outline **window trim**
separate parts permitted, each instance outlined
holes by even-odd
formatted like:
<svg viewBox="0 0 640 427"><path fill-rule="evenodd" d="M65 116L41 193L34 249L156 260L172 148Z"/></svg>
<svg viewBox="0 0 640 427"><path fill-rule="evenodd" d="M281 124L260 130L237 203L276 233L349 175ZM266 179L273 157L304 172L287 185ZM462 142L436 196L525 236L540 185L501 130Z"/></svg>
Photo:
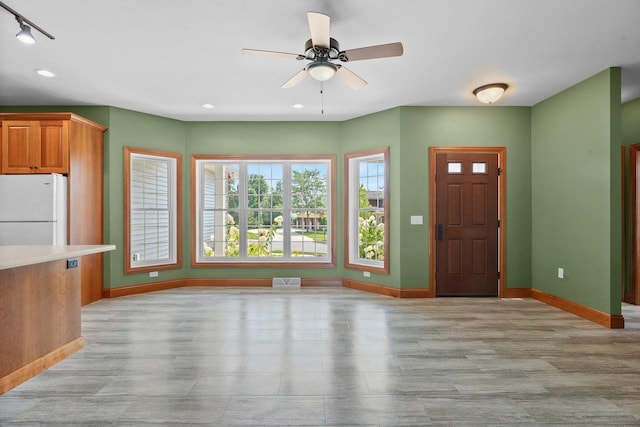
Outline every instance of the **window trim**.
<svg viewBox="0 0 640 427"><path fill-rule="evenodd" d="M345 268L388 275L389 271L390 247L390 225L389 172L390 168L389 161L389 155L390 151L389 147L383 147L344 154L344 228L345 232L344 263ZM355 188L354 179L357 175L357 171L350 172L354 161L378 155L382 155L385 164L384 173L384 208L383 206L385 228L384 229L384 259L381 267L379 262L358 262L356 254L357 252L357 229L352 229L355 223L355 214L354 209L355 204L354 199L356 196L359 204L359 189L357 194L354 194ZM356 244L352 244L355 240Z"/></svg>
<svg viewBox="0 0 640 427"><path fill-rule="evenodd" d="M182 267L182 155L178 153L130 147L124 147L124 222L124 274L141 273L151 271L178 269ZM131 265L131 226L130 222L131 214L130 192L131 178L131 163L133 155L137 155L161 157L174 160L176 164L175 171L175 232L175 262L152 264L154 265L134 266Z"/></svg>
<svg viewBox="0 0 640 427"><path fill-rule="evenodd" d="M190 168L191 224L191 268L214 268L223 267L246 268L268 268L289 267L312 268L336 267L336 225L337 221L336 212L336 155L319 154L315 155L237 155L196 154L191 155ZM273 261L269 260L257 261L218 261L202 262L197 259L198 250L197 237L198 229L195 225L199 223L197 197L198 185L197 178L197 161L240 161L244 162L253 161L284 161L293 162L297 160L310 161L318 160L323 161L329 161L330 170L328 174L331 181L329 185L329 200L331 205L328 210L331 217L330 226L330 242L328 242L330 253L329 261L308 262L302 261Z"/></svg>

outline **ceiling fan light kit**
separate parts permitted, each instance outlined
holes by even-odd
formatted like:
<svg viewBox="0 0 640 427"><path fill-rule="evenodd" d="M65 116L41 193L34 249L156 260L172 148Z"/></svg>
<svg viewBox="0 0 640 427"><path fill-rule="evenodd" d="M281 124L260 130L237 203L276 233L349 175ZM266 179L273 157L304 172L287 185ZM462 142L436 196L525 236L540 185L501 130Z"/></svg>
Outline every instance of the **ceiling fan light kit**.
<svg viewBox="0 0 640 427"><path fill-rule="evenodd" d="M307 65L305 69L309 75L314 79L322 82L326 81L330 79L337 73L338 67L334 64L324 61L326 62L313 62Z"/></svg>
<svg viewBox="0 0 640 427"><path fill-rule="evenodd" d="M305 42L304 54L300 54L252 49L242 49L242 53L248 54L279 57L312 61L283 84L281 88L293 88L307 76L321 82L327 81L336 76L353 89L359 89L367 85L366 81L352 71L342 65L336 64L330 61L350 62L362 60L400 56L404 53L402 43L398 42L382 45L370 46L356 49L341 51L338 41L330 37L330 16L316 12L308 12L307 16L311 38Z"/></svg>
<svg viewBox="0 0 640 427"><path fill-rule="evenodd" d="M502 96L508 87L508 85L504 83L494 83L477 87L473 92L479 101L486 104L491 104L499 100Z"/></svg>

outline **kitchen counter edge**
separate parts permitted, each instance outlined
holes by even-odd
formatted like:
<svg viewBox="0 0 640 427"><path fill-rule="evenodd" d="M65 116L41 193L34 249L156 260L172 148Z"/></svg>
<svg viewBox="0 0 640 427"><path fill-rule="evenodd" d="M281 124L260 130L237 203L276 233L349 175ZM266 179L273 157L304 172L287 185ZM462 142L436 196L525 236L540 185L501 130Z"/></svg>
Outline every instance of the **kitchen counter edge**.
<svg viewBox="0 0 640 427"><path fill-rule="evenodd" d="M116 245L11 245L9 246L0 246L0 270L3 270L31 265L53 261L66 259L116 250Z"/></svg>

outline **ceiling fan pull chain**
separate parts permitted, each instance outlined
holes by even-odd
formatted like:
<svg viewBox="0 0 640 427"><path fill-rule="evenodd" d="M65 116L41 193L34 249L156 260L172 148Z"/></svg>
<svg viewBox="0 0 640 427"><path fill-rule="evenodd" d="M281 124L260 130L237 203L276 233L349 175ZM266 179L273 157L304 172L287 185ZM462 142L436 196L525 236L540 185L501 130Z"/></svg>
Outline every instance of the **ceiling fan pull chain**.
<svg viewBox="0 0 640 427"><path fill-rule="evenodd" d="M320 89L321 97L321 113L323 116L324 112L324 98L323 81L320 82L321 86L321 91Z"/></svg>

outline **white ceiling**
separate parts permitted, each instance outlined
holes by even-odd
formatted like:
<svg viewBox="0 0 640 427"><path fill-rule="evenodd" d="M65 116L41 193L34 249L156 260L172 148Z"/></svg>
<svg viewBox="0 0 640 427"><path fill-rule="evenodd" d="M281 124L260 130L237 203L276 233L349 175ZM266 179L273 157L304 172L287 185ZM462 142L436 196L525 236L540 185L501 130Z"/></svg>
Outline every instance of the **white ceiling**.
<svg viewBox="0 0 640 427"><path fill-rule="evenodd" d="M13 16L0 8L0 105L109 105L187 121L250 120L343 120L402 105L425 106L480 106L471 93L475 87L492 82L505 82L511 86L497 106L530 106L611 66L623 67L623 102L640 97L640 0L401 0L395 1L381 0L183 0L82 0L1 0L56 37L53 41L34 30L36 45L24 45L14 38L19 29ZM331 36L339 41L343 50L398 41L404 43L404 57L353 62L346 65L370 83L356 92L337 79L324 83L324 116L321 112L320 83L308 78L295 88L282 90L279 86L305 65L305 61L240 54L241 47L301 53L309 36L305 12L313 10L331 15ZM37 68L51 69L58 77L46 79L32 72ZM205 110L202 103L215 104L215 109ZM295 103L305 104L301 110L291 108Z"/></svg>

